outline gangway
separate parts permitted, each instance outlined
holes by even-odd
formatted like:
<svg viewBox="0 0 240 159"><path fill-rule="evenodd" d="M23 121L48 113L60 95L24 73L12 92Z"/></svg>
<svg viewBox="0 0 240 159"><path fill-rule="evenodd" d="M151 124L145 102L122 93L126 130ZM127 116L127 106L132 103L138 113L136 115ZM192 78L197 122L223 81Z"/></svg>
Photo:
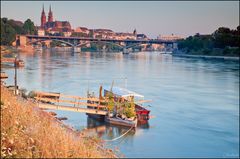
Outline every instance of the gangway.
<svg viewBox="0 0 240 159"><path fill-rule="evenodd" d="M36 96L34 97L38 103L38 107L46 109L62 110L69 111L80 112L94 114L102 115L106 115L108 111L107 110L107 106L106 106L102 104L107 103L107 99L101 99L94 97L90 98L77 96L66 95L58 93L36 91L34 92ZM92 101L95 103L91 103L87 101Z"/></svg>

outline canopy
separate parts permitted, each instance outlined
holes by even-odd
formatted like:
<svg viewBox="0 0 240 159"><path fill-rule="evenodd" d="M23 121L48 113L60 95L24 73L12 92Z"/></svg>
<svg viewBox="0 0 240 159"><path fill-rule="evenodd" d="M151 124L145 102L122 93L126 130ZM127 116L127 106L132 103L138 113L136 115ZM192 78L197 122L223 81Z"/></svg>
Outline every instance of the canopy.
<svg viewBox="0 0 240 159"><path fill-rule="evenodd" d="M117 87L113 86L112 90L112 94L113 93L120 96L125 97L131 96L138 97L142 97L143 99L144 96L137 93L129 90L125 88ZM106 89L106 87L103 89L110 91L110 89Z"/></svg>

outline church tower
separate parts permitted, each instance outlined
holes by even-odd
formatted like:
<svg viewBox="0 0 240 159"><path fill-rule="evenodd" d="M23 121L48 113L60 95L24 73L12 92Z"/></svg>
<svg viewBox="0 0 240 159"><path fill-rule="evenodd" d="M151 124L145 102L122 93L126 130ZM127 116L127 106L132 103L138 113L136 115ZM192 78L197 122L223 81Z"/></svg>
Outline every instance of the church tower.
<svg viewBox="0 0 240 159"><path fill-rule="evenodd" d="M44 4L43 6L41 16L41 28L44 28L46 21L46 17L44 9Z"/></svg>
<svg viewBox="0 0 240 159"><path fill-rule="evenodd" d="M53 22L53 14L51 10L51 4L50 6L48 16L48 22Z"/></svg>
<svg viewBox="0 0 240 159"><path fill-rule="evenodd" d="M137 34L137 33L136 29L134 29L133 34L135 37Z"/></svg>

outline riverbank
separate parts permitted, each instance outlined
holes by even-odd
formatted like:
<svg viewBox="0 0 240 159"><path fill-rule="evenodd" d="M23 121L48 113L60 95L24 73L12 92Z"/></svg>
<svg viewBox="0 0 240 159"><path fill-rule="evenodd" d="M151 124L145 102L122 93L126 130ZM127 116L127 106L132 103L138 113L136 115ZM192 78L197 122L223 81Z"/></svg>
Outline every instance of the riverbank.
<svg viewBox="0 0 240 159"><path fill-rule="evenodd" d="M1 57L3 57L3 56L16 53L17 51L16 47L10 46L1 46L3 45L0 46L1 50Z"/></svg>
<svg viewBox="0 0 240 159"><path fill-rule="evenodd" d="M26 53L30 53L34 52L34 48L31 46L20 46L16 48L15 46L2 46L1 44L1 57L5 56L12 57L14 53L15 54L19 52Z"/></svg>
<svg viewBox="0 0 240 159"><path fill-rule="evenodd" d="M10 157L17 158L15 157L26 158L30 157L37 158L85 158L89 157L94 158L115 158L116 156L113 150L108 149L104 147L104 143L98 138L92 137L88 137L82 133L73 130L59 121L49 113L42 110L37 107L35 102L31 100L27 100L19 96L14 96L14 94L1 84L1 157Z"/></svg>
<svg viewBox="0 0 240 159"><path fill-rule="evenodd" d="M216 56L202 55L198 55L188 54L181 52L176 52L178 53L173 53L172 56L180 57L193 58L209 59L224 60L229 60L238 61L240 60L239 57L222 56Z"/></svg>

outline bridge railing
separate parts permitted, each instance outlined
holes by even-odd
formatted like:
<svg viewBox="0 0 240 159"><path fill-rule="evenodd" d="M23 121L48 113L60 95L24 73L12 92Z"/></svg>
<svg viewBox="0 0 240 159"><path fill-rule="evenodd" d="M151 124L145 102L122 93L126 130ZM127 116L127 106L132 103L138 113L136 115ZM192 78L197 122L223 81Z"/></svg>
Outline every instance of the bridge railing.
<svg viewBox="0 0 240 159"><path fill-rule="evenodd" d="M44 39L61 39L66 40L64 39L69 40L77 40L94 41L104 41L121 42L142 42L159 43L172 43L177 41L175 40L167 40L151 39L135 39L137 40L131 39L116 39L104 38L100 38L84 37L73 37L57 36L45 36L31 35L27 35L25 36L29 38Z"/></svg>

